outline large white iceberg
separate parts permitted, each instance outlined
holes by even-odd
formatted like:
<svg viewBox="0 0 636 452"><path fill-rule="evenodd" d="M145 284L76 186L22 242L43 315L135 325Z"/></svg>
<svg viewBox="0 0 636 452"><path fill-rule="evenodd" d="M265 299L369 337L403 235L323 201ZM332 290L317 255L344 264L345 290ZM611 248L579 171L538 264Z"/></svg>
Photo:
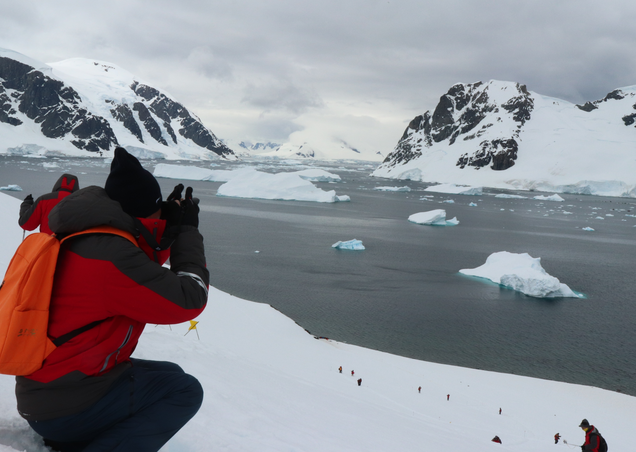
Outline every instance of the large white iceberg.
<svg viewBox="0 0 636 452"><path fill-rule="evenodd" d="M459 224L459 222L456 217L450 220L446 220L446 211L443 209L436 209L431 211L423 212L416 213L409 216L408 221L415 223L424 225L443 226L453 226Z"/></svg>
<svg viewBox="0 0 636 452"><path fill-rule="evenodd" d="M540 258L533 258L527 253L512 253L503 251L491 254L482 266L472 269L463 269L458 272L466 275L484 278L532 297L541 298L551 298L564 297L583 298L583 296L571 290L568 286L546 272L541 265Z"/></svg>
<svg viewBox="0 0 636 452"><path fill-rule="evenodd" d="M309 180L322 181L339 181L340 177L322 170L315 169L292 172L282 172L274 174L262 172L249 167L240 168L235 170L215 170L190 166L163 164L157 164L154 170L155 177L189 180L224 182L217 191L218 196L262 199L307 201L331 203L341 201L350 201L349 195L336 195L335 191L324 191L313 185Z"/></svg>
<svg viewBox="0 0 636 452"><path fill-rule="evenodd" d="M350 201L349 195L338 196L334 190L325 191L315 186L309 181L304 179L297 174L291 173L280 173L272 174L252 170L251 172L242 174L241 177L234 177L219 187L216 196L263 199L307 201L329 203L341 201Z"/></svg>

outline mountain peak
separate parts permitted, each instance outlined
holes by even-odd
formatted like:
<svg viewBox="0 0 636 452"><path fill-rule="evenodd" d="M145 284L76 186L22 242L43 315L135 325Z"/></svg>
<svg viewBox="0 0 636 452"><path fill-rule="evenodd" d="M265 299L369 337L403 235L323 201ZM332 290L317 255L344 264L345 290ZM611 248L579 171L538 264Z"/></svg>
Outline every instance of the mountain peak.
<svg viewBox="0 0 636 452"><path fill-rule="evenodd" d="M235 158L233 151L226 146L190 112L168 94L138 80L129 72L111 63L83 58L74 58L46 65L14 52L2 49L0 55L0 152L25 153L35 150L39 153L56 152L73 155L109 154L117 146L129 147L139 154L156 158Z"/></svg>

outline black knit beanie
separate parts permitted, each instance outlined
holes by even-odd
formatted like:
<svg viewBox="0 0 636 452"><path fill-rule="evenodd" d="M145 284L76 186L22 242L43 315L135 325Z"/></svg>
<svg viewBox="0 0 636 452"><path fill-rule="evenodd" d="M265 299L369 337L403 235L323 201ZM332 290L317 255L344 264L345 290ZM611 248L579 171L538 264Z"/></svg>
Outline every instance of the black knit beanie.
<svg viewBox="0 0 636 452"><path fill-rule="evenodd" d="M152 174L141 166L137 158L129 154L124 148L116 147L111 166L111 170L104 187L109 197L114 200L119 202L123 210L131 216L142 218L146 218L161 208L162 198L160 186Z"/></svg>

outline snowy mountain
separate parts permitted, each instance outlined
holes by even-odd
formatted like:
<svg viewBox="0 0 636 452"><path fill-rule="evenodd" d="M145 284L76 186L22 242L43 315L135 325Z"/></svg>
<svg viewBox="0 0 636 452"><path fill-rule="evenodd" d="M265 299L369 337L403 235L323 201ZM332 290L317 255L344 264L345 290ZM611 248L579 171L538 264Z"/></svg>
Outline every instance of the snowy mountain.
<svg viewBox="0 0 636 452"><path fill-rule="evenodd" d="M380 177L507 188L636 197L636 86L614 90L603 99L579 105L534 93L518 83L491 81L487 83L456 84L442 97L433 112L428 111L412 120L394 149L372 175Z"/></svg>
<svg viewBox="0 0 636 452"><path fill-rule="evenodd" d="M277 143L269 142L258 142L254 143L249 141L240 141L238 142L223 140L224 144L234 151L238 156L250 156L266 154L268 153L277 151L281 145Z"/></svg>
<svg viewBox="0 0 636 452"><path fill-rule="evenodd" d="M57 153L76 156L109 155L116 146L124 146L132 153L142 158L192 159L235 158L234 152L226 146L193 114L168 94L145 83L123 69L113 64L88 59L76 58L56 63L45 64L10 50L0 49L0 153L21 154L42 154Z"/></svg>

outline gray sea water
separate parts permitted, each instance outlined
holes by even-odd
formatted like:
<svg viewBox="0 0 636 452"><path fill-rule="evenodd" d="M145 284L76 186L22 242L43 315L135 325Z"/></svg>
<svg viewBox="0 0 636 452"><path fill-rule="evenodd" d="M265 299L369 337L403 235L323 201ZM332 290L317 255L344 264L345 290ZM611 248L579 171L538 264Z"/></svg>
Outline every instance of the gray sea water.
<svg viewBox="0 0 636 452"><path fill-rule="evenodd" d="M498 190L485 190L481 196L447 195L423 191L429 184L372 178L373 163L351 162L313 162L313 166L341 175L340 183L316 183L321 188L350 196L351 201L332 204L228 198L215 196L219 183L159 179L165 196L179 182L193 186L201 207L200 219L213 286L239 297L272 305L312 334L412 358L448 364L588 385L636 395L636 338L635 329L636 199L561 194L564 202L539 201L532 197L547 193L505 192L528 197L524 199L497 199ZM538 256L547 272L587 298L535 299L480 279L460 275L459 269L481 266L489 255L500 250ZM24 192L4 192L22 199L31 192L36 197L50 190L59 175L68 171L79 176L81 186L104 184L110 163L100 160L60 158L36 159L20 157L0 157L0 186L19 184ZM448 218L457 217L461 224L454 227L421 226L406 221L412 213L445 208ZM220 164L216 169L230 169L247 165L274 172L306 168L287 161L254 160ZM355 238L363 241L365 251L333 250L332 243ZM386 192L373 189L379 186L410 186L411 192ZM3 212L3 217L17 217L17 212ZM151 170L157 162L148 161L143 164ZM196 165L209 168L211 163L202 162Z"/></svg>

